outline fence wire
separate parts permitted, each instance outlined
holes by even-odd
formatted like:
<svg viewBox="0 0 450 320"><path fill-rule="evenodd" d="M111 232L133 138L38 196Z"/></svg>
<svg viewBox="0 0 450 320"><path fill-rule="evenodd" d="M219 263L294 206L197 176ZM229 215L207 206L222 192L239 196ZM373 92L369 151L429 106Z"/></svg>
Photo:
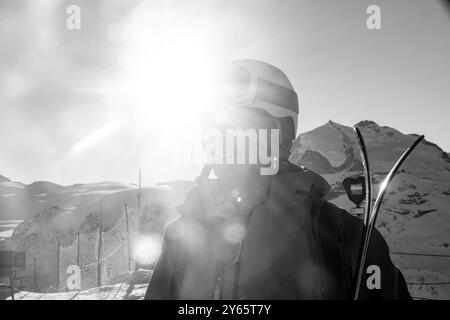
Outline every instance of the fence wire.
<svg viewBox="0 0 450 320"><path fill-rule="evenodd" d="M98 229L88 233L77 233L74 241L66 246L57 243L47 255L32 256L27 254L25 270L19 272L15 275L19 282L18 287L25 290L37 292L49 292L68 291L67 282L71 274L67 272L69 266L79 266L81 274L81 290L92 288L99 284L107 284L116 277L128 272L134 266L130 262L131 253L128 248L132 247L128 244L138 235L138 215L128 213L128 229L126 221L126 213L123 213L112 228L102 232Z"/></svg>

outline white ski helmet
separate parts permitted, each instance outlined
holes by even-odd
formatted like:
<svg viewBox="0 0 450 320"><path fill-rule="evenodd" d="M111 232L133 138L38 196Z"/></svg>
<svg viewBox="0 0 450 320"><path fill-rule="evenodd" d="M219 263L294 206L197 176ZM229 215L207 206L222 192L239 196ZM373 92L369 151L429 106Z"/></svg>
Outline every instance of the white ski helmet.
<svg viewBox="0 0 450 320"><path fill-rule="evenodd" d="M276 123L281 133L281 144L289 148L290 144L296 137L299 110L297 94L288 78L281 70L270 64L261 61L250 59L236 59L238 60L222 61L225 68L221 73L227 78L220 80L226 82L228 87L226 97L226 104L234 106L250 107L265 111Z"/></svg>

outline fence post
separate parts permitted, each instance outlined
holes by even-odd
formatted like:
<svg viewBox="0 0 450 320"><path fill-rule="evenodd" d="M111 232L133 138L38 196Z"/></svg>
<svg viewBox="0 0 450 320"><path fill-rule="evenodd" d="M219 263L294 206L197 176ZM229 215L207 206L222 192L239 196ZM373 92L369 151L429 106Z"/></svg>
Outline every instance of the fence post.
<svg viewBox="0 0 450 320"><path fill-rule="evenodd" d="M15 300L14 291L15 293L14 284L14 278L12 277L9 278L10 282L10 286L11 300Z"/></svg>
<svg viewBox="0 0 450 320"><path fill-rule="evenodd" d="M59 272L60 262L60 241L58 237L57 246L57 278L56 289L58 293L59 291L59 281L60 276Z"/></svg>
<svg viewBox="0 0 450 320"><path fill-rule="evenodd" d="M102 282L101 279L101 265L102 245L102 231L103 227L102 218L102 200L100 197L100 205L99 218L100 222L99 231L98 250L97 260L98 264L97 273L97 286L100 287Z"/></svg>
<svg viewBox="0 0 450 320"><path fill-rule="evenodd" d="M77 236L77 264L79 268L80 266L80 234L78 231Z"/></svg>
<svg viewBox="0 0 450 320"><path fill-rule="evenodd" d="M101 269L102 243L102 229L103 228L99 227L99 237L98 244L97 263L97 286L100 287L102 282L101 279Z"/></svg>
<svg viewBox="0 0 450 320"><path fill-rule="evenodd" d="M126 233L128 249L128 263L129 271L133 270L132 269L131 258L131 245L130 240L129 225L128 216L127 203L125 203L125 209L126 227Z"/></svg>
<svg viewBox="0 0 450 320"><path fill-rule="evenodd" d="M33 260L33 278L34 292L37 292L37 278L36 261L36 257L34 257Z"/></svg>

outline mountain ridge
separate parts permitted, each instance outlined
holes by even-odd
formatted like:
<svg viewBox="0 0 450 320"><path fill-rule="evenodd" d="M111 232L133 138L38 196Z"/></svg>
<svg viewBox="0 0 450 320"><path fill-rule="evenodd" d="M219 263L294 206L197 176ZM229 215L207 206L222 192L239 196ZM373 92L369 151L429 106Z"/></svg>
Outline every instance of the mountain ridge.
<svg viewBox="0 0 450 320"><path fill-rule="evenodd" d="M450 281L450 271L448 267L448 259L429 256L431 254L450 256L450 166L449 155L433 142L423 140L404 163L390 185L384 199L377 221L377 228L387 241L392 252L397 252L390 257L402 271L410 285L409 290L413 295L433 299L450 299L450 286L440 285L433 286L425 285L419 286L413 283L429 282L437 283ZM312 130L299 135L293 144L290 161L297 165L306 167L321 174L331 184L331 192L327 199L350 213L355 205L349 201L341 182L347 177L363 174L359 149L351 127L344 126L329 120L327 123ZM418 134L404 134L397 130L386 126L381 126L372 121L362 121L358 124L366 144L374 183L374 197L380 183L406 148L417 138ZM418 253L424 256L405 255L403 253Z"/></svg>
<svg viewBox="0 0 450 320"><path fill-rule="evenodd" d="M293 164L303 165L321 174L353 170L352 166L356 165L358 170L362 167L360 152L351 128L334 122L330 120L325 124L307 132L300 134L295 140L293 144L290 160ZM366 143L371 145L377 152L371 152L378 156L387 153L382 149L392 146L396 149L389 151L390 158L384 159L385 163L385 170L390 164L390 162L395 162L404 149L411 144L418 135L414 134L404 134L393 128L386 126L381 126L373 121L367 120L363 120L357 124L365 139ZM440 170L450 172L450 158L446 152L436 144L425 139L421 143L418 149L421 149L420 155L432 155L434 159L434 167ZM410 156L418 161L417 151ZM329 163L324 160L327 159ZM322 168L320 164L324 165Z"/></svg>

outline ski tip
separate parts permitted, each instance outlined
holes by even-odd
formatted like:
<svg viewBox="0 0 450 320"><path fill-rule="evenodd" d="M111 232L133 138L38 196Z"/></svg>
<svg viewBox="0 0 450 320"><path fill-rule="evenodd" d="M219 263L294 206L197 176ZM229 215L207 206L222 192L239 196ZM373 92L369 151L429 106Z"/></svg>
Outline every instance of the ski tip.
<svg viewBox="0 0 450 320"><path fill-rule="evenodd" d="M418 144L419 143L423 140L424 140L425 136L426 135L419 135L414 144Z"/></svg>

